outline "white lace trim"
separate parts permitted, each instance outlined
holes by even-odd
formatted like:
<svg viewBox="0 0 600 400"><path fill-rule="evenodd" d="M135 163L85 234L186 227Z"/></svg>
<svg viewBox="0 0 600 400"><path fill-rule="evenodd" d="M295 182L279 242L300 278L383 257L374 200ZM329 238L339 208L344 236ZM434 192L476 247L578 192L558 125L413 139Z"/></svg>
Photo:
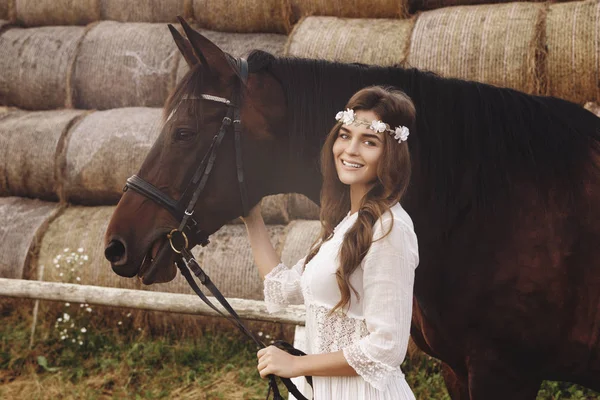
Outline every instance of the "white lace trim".
<svg viewBox="0 0 600 400"><path fill-rule="evenodd" d="M343 349L343 353L348 363L362 378L376 389L382 391L384 390L389 383L390 379L397 376L404 377L404 375L399 367L392 367L386 364L374 360L369 357L367 353L362 350L360 341L353 344Z"/></svg>
<svg viewBox="0 0 600 400"><path fill-rule="evenodd" d="M289 269L281 262L270 272L265 276L264 285L264 298L267 310L270 313L281 311L289 304L303 304L303 298L299 283L300 279L300 275L293 269Z"/></svg>
<svg viewBox="0 0 600 400"><path fill-rule="evenodd" d="M314 341L311 351L314 353L322 353L335 352L356 342L369 334L364 320L347 316L338 310L331 315L329 315L331 308L314 304L309 304L307 308L307 333Z"/></svg>

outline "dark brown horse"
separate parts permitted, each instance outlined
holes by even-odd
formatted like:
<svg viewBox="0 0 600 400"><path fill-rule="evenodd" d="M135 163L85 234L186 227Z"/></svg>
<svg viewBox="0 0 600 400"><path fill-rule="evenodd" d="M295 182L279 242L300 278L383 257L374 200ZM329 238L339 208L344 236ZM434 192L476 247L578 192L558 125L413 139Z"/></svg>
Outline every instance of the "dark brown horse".
<svg viewBox="0 0 600 400"><path fill-rule="evenodd" d="M333 116L358 89L373 84L394 85L407 93L416 104L418 124L409 141L415 171L404 204L413 219L420 246L420 263L416 277L412 337L421 349L442 361L444 378L453 399L534 399L543 379L569 381L600 391L600 179L598 167L600 119L577 105L559 99L531 96L516 91L473 82L444 78L414 69L390 68L275 57L263 52L253 52L249 58L249 79L242 87L241 118L243 131L242 152L250 207L266 195L299 191L318 203L321 180L317 162L321 142L334 123ZM174 38L191 68L166 104L164 129L137 174L175 199L179 199L228 111L226 105L200 99L203 93L230 99L241 78L234 60L201 35L186 27L188 40L174 32ZM107 256L117 274L129 277L140 274L146 284L171 280L176 275L173 252L153 261L167 234L180 223L168 211L131 189L123 195L106 232ZM209 235L242 213L233 139L229 134L218 149L215 167L194 210L195 219Z"/></svg>

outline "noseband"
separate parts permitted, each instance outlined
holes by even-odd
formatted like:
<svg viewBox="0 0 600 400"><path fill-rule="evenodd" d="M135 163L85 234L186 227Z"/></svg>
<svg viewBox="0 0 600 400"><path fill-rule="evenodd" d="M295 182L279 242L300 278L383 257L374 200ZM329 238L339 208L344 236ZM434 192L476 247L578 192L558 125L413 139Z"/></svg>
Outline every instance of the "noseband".
<svg viewBox="0 0 600 400"><path fill-rule="evenodd" d="M248 202L243 170L241 139L241 91L248 78L248 67L246 59L235 59L237 64L241 80L235 87L233 95L233 102L225 98L202 93L200 97L188 96L183 99L212 101L223 104L228 107L226 114L217 133L213 138L210 146L179 200L175 200L150 183L136 175L129 177L122 191L130 189L155 202L167 210L180 222L178 228L171 230L167 236L172 251L177 254L176 264L196 294L212 309L231 322L261 348L266 347L242 322L239 316L212 282L194 258L190 250L188 237L196 244L203 246L209 245L208 234L202 230L194 217L194 211L197 201L205 186L214 166L218 149L224 137L233 125L237 178L240 191L243 216L247 215L249 211ZM190 269L209 290L230 315L226 315L209 300L200 289L191 275ZM307 400L289 378L280 378L290 393L300 400ZM288 343L277 340L274 345L294 355L306 355ZM274 376L270 374L268 398L272 390L275 400L282 399ZM161 259L160 255L169 250L164 242L156 258ZM185 207L184 203L186 198L191 198ZM308 382L312 385L312 377L307 377ZM155 260L148 269L153 267Z"/></svg>

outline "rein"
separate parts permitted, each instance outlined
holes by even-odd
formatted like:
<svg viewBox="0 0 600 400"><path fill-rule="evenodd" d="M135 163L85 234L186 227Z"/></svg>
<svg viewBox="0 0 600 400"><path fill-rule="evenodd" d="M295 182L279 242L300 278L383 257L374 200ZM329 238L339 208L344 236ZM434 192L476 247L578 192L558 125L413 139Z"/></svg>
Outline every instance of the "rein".
<svg viewBox="0 0 600 400"><path fill-rule="evenodd" d="M241 198L243 215L247 215L249 208L243 170L241 138L241 85L246 82L248 74L248 66L245 59L236 59L242 81L234 91L234 102L221 97L205 94L199 97L191 96L184 99L212 101L226 105L228 109L219 129L213 138L210 147L178 202L173 199L150 183L136 175L129 177L123 190L131 189L155 202L170 212L180 222L179 227L170 231L167 235L170 246L162 245L155 260L162 259L166 252L172 251L177 254L176 265L192 289L204 303L229 321L248 337L261 349L267 346L244 325L239 316L197 262L189 249L189 239L203 247L209 244L208 235L200 227L194 216L194 208L214 166L218 149L225 135L233 124L236 161L236 171ZM221 304L229 315L225 314L212 303L196 284L190 270ZM279 377L289 392L299 400L307 400L290 379ZM269 388L267 394L267 400L272 390L275 400L283 400L274 375L269 375ZM276 340L275 346L291 354L300 356L305 354L288 343ZM307 380L312 387L312 377L306 377ZM186 206L183 205L186 198L190 199Z"/></svg>

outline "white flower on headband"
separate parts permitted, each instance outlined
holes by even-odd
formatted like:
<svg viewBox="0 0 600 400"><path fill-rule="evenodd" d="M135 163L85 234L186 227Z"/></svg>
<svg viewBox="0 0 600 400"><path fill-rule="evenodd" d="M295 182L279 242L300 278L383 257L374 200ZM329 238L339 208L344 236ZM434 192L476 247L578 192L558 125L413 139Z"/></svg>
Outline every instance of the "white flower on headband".
<svg viewBox="0 0 600 400"><path fill-rule="evenodd" d="M377 120L373 120L369 128L375 131L376 132L382 133L386 131L388 129L386 124L381 121Z"/></svg>
<svg viewBox="0 0 600 400"><path fill-rule="evenodd" d="M409 130L408 128L404 126L400 126L395 129L394 137L399 143L403 141L406 141L409 135Z"/></svg>
<svg viewBox="0 0 600 400"><path fill-rule="evenodd" d="M347 111L341 111L336 114L335 119L339 121L340 119L344 125L349 125L353 123L355 119L354 110L353 110L349 108L345 110Z"/></svg>

